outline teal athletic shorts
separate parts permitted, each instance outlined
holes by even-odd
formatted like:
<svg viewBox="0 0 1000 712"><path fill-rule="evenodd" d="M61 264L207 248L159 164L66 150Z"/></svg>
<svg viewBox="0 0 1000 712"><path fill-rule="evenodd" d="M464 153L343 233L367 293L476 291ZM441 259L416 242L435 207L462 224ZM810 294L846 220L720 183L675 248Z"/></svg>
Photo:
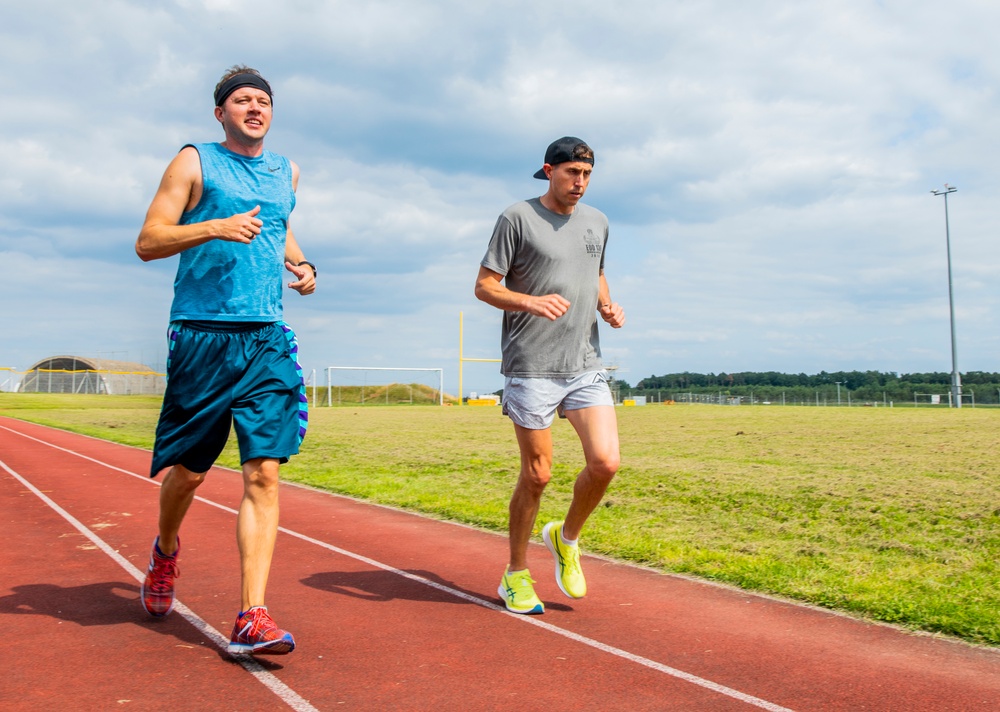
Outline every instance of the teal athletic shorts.
<svg viewBox="0 0 1000 712"><path fill-rule="evenodd" d="M207 472L221 453L234 426L237 434L241 463L258 458L273 458L283 463L298 452L308 424L307 401L294 332L285 323L175 322L170 325L166 389L156 433L150 476L155 477L162 469L178 464L196 473Z"/></svg>
<svg viewBox="0 0 1000 712"><path fill-rule="evenodd" d="M526 429L541 430L551 427L557 412L560 417L564 417L564 411L600 406L614 406L614 400L608 384L608 377L605 371L591 371L569 378L531 377L506 377L502 398L502 412L516 424Z"/></svg>

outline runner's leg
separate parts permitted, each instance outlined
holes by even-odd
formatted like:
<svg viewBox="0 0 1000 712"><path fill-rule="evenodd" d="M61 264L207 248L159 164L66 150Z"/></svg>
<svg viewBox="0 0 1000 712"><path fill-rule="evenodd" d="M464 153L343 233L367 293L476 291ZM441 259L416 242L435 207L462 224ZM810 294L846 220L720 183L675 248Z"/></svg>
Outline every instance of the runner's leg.
<svg viewBox="0 0 1000 712"><path fill-rule="evenodd" d="M510 571L517 571L527 568L527 550L533 528L539 509L542 494L551 476L552 448L551 429L533 430L514 424L515 431L520 450L521 466L518 481L509 504L509 519Z"/></svg>
<svg viewBox="0 0 1000 712"><path fill-rule="evenodd" d="M159 496L159 548L162 553L170 557L176 550L179 531L183 520L194 498L196 489L204 480L206 473L195 473L176 463L164 477Z"/></svg>
<svg viewBox="0 0 1000 712"><path fill-rule="evenodd" d="M563 526L564 537L570 541L578 538L586 521L602 499L620 464L619 439L616 415L614 406L595 406L586 408L565 411L565 415L576 431L583 447L586 464L578 475L575 483L573 499Z"/></svg>
<svg viewBox="0 0 1000 712"><path fill-rule="evenodd" d="M246 461L243 466L244 493L239 509L237 520L237 538L241 562L241 610L245 611L254 606L264 606L265 591L278 530L279 514L278 497L279 463L276 459L259 458Z"/></svg>

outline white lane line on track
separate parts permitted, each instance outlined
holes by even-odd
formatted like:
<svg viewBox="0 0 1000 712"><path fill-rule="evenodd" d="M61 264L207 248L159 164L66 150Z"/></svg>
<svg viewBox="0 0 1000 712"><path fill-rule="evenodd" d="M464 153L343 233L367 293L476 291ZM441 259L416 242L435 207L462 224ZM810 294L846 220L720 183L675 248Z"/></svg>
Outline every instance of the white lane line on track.
<svg viewBox="0 0 1000 712"><path fill-rule="evenodd" d="M85 526L1 460L0 467L16 479L93 543L141 584L145 577L145 572L141 571ZM318 710L251 657L243 655L230 656L280 699L297 712L319 712ZM227 648L229 640L218 631L177 599L173 609L222 650Z"/></svg>
<svg viewBox="0 0 1000 712"><path fill-rule="evenodd" d="M435 589L455 597L505 615L592 648L629 661L770 712L793 712L793 710L621 649L542 621L536 617L511 613L503 606L391 566L280 526L280 532L333 552ZM47 497L0 462L1 466L25 484L124 567L141 583L146 575L108 547ZM159 486L159 482L150 478L115 466L0 425L0 428L42 444ZM228 640L191 612L192 623L223 648L228 644ZM195 500L236 515L236 509L196 496ZM313 709L306 700L301 700L307 707L293 707L297 709ZM250 660L265 675L271 674ZM296 694L275 678L276 683Z"/></svg>

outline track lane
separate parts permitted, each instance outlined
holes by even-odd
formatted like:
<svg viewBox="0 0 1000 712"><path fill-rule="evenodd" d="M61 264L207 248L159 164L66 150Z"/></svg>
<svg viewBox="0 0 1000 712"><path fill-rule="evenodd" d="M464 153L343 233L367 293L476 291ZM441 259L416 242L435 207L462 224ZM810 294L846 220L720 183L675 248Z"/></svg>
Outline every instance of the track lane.
<svg viewBox="0 0 1000 712"><path fill-rule="evenodd" d="M1000 695L996 654L738 592L590 558L586 561L592 595L580 602L558 595L543 546L533 547L534 575L549 611L540 619L526 619L495 610L496 565L506 557L505 538L290 485L282 489L282 528L269 588L269 604L280 624L294 632L300 649L270 666L283 683L321 710L337 707L429 709L438 705L487 710L515 704L525 709L610 709L626 700L629 709L820 709L987 709ZM39 485L88 526L98 527L103 537L137 567L144 568L156 516L156 487L145 479L149 453L0 418L0 459L35 472ZM240 497L239 474L221 470L212 473L198 495L220 506L197 502L184 525L179 598L226 635L238 604L238 569L231 512ZM136 588L116 595L121 627L144 624ZM723 692L666 673L656 665L718 685ZM10 428L52 444L45 446L11 432ZM730 690L750 699L728 696Z"/></svg>
<svg viewBox="0 0 1000 712"><path fill-rule="evenodd" d="M219 634L180 603L172 618L138 620L134 614L142 572L112 549L94 531L85 526L0 460L0 486L0 506L6 531L14 532L0 558L6 589L0 596L0 610L6 634L17 641L17 657L6 673L0 697L5 709L63 709L102 708L129 705L151 710L176 708L177 700L187 697L192 680L201 674L198 706L231 707L234 693L241 693L244 675L230 673L234 660L226 657L217 674L200 663L221 657L218 653ZM313 709L287 690L276 680L261 680L293 708L306 712ZM267 675L254 660L237 661L252 675ZM104 674L115 681L110 686L91 683Z"/></svg>

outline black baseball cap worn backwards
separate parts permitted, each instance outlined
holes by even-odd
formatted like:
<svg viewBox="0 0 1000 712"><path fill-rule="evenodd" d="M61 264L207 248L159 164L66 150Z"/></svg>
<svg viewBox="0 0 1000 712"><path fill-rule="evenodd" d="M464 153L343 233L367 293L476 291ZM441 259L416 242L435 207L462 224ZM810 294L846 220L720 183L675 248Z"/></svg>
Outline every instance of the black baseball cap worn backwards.
<svg viewBox="0 0 1000 712"><path fill-rule="evenodd" d="M584 141L576 137L568 136L556 140L549 145L545 153L544 164L555 165L567 162L584 162L594 166L593 151ZM576 149L582 146L590 153L592 157L578 157L574 156ZM534 179L548 180L543 168L534 173Z"/></svg>

